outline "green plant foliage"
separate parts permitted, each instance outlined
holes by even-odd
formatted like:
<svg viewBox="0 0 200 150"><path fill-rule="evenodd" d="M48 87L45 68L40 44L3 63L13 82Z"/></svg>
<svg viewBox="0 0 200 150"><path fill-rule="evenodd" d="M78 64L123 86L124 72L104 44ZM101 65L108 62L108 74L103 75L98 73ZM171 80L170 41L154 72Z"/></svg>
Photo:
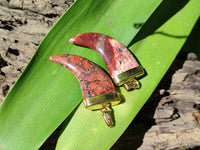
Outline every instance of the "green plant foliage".
<svg viewBox="0 0 200 150"><path fill-rule="evenodd" d="M78 108L71 120L66 120L66 124L60 137L57 144L57 150L66 149L94 149L96 150L109 149L125 130L149 97L167 70L184 43L190 33L192 28L199 16L200 12L200 3L196 0L188 2L188 1L177 2L171 1L163 2L149 19L130 44L129 49L135 54L146 71L146 76L140 80L142 84L141 89L129 92L126 91L122 88L120 88L121 92L124 97L125 101L123 104L113 107L116 121L116 126L110 130L101 119L100 112L89 112L85 110L83 104ZM168 7L170 5L170 9L162 9ZM163 16L166 12L168 16ZM168 11L171 11L169 16ZM160 19L161 15L163 18Z"/></svg>
<svg viewBox="0 0 200 150"><path fill-rule="evenodd" d="M153 31L159 27L156 21L151 22L151 19L145 22L161 2L161 0L156 1L152 0L147 1L143 0L128 0L125 2L121 0L109 0L105 1L97 0L78 0L73 5L60 19L44 39L41 43L29 64L7 96L0 109L0 149L21 150L34 149L38 149L48 137L65 119L75 109L82 99L80 88L78 82L71 72L60 66L48 60L49 56L64 53L80 55L89 59L106 69L101 57L95 52L91 50L71 44L67 41L72 37L80 33L87 32L98 32L108 34L121 42L125 45L130 45L129 49L135 54L146 71L147 75L141 80L142 88L139 90L127 92L120 88L122 94L125 100L123 104L113 107L115 112L116 126L110 129L105 124L101 117L99 112L93 112L85 110L81 104L75 112L76 113L65 121L65 128L58 142L57 149L108 149L122 133L148 98L166 71L180 49L186 38L189 34L196 20L199 15L200 5L197 0L185 1L178 0L174 2L170 0L163 1L162 3L173 4L184 4L183 9L174 16L175 10L170 15L165 11L169 20L167 18L158 20L160 27L155 33ZM136 25L145 23L140 32ZM143 32L150 28L151 32ZM160 25L165 22L163 26ZM132 38L138 33L136 37Z"/></svg>

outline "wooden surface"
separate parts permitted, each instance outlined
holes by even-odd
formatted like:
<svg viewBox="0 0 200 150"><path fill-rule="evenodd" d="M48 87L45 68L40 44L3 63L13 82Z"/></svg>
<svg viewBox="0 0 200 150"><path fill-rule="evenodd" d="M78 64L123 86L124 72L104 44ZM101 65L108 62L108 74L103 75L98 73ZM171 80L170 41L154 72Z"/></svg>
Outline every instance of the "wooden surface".
<svg viewBox="0 0 200 150"><path fill-rule="evenodd" d="M200 149L200 105L200 61L197 60L195 54L191 53L180 52L178 56L151 97L141 110L125 132L115 144L113 145L112 150L120 149L129 150L137 149L142 150L164 149L168 150L175 149ZM74 0L62 0L58 1L48 0L45 1L41 0L34 1L22 0L1 0L0 3L0 79L0 102L2 102L10 89L26 66L44 36L58 19L72 3ZM54 149L54 144L56 140L50 140L40 149ZM54 133L57 137L58 133Z"/></svg>

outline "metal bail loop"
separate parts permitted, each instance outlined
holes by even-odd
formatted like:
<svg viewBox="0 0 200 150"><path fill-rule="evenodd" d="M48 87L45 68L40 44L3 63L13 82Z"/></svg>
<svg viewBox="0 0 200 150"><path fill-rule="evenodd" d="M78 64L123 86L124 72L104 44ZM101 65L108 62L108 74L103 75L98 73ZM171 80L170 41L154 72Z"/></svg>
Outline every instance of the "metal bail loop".
<svg viewBox="0 0 200 150"><path fill-rule="evenodd" d="M133 80L130 80L126 83L123 85L126 90L129 91L133 89L141 88L140 87L140 83L135 79L131 79Z"/></svg>
<svg viewBox="0 0 200 150"><path fill-rule="evenodd" d="M112 110L108 105L101 105L102 107L100 110L103 118L106 123L108 127L113 127L114 125L113 111Z"/></svg>

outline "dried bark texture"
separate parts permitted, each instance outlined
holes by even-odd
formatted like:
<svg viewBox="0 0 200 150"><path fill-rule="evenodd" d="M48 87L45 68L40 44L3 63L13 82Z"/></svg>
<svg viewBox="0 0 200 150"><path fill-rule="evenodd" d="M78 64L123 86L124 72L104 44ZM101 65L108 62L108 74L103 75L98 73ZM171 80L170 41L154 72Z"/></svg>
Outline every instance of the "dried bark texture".
<svg viewBox="0 0 200 150"><path fill-rule="evenodd" d="M32 0L34 1L26 0L1 0L0 5L0 50L0 103L2 102L6 95L13 85L29 61L42 39L52 26L71 4L72 4L73 0L61 0L57 1L51 0Z"/></svg>
<svg viewBox="0 0 200 150"><path fill-rule="evenodd" d="M156 149L154 148L161 149L175 149L173 148L182 149L189 148L200 147L200 127L197 123L192 115L196 111L193 106L200 103L200 62L188 60L184 62L182 69L177 70L172 77L172 81L169 90L165 91L169 93L169 96L164 96L160 101L156 109L154 116L155 121L156 125L151 127L145 135L143 141L144 139L143 145L138 150Z"/></svg>
<svg viewBox="0 0 200 150"><path fill-rule="evenodd" d="M199 123L200 117L199 113L200 95L200 62L195 59L193 54L187 55L181 52L173 64L152 96L125 132L117 142L111 149L114 150L118 149L129 150L139 149L140 150L154 150L163 149L167 150L174 149L200 149L200 127ZM1 0L0 3L0 79L0 102L2 101L27 64L39 44L45 35L53 25L72 2L72 0L61 0L57 1L49 0ZM55 143L55 135L54 137L47 141L40 149L54 149ZM55 132L57 138L59 132Z"/></svg>

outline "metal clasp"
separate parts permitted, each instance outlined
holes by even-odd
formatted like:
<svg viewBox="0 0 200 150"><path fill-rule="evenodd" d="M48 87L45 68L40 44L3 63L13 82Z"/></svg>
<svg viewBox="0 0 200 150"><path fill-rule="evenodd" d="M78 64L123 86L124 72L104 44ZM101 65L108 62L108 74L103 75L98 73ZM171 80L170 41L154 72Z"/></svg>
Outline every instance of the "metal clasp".
<svg viewBox="0 0 200 150"><path fill-rule="evenodd" d="M123 85L126 90L129 91L133 89L141 88L140 87L140 83L135 79L131 79L133 80L130 80Z"/></svg>
<svg viewBox="0 0 200 150"><path fill-rule="evenodd" d="M113 113L112 109L106 104L107 105L101 105L102 107L100 110L103 118L106 123L108 127L113 127L114 126L114 122Z"/></svg>

